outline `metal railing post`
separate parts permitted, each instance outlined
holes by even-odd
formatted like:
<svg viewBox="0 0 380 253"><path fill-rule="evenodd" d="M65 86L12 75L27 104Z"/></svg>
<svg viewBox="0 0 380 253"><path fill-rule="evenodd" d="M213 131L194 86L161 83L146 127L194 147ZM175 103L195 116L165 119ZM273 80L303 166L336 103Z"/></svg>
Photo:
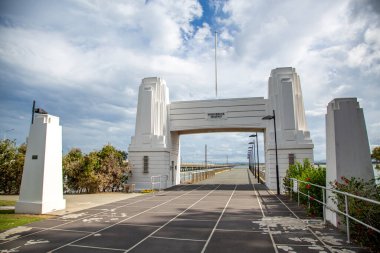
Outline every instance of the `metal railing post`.
<svg viewBox="0 0 380 253"><path fill-rule="evenodd" d="M349 219L348 214L349 216L348 201L348 197L349 196L345 195L345 207L346 217L346 221L347 237L347 242L350 243L350 232L349 223Z"/></svg>
<svg viewBox="0 0 380 253"><path fill-rule="evenodd" d="M314 201L318 203L323 205L323 222L326 223L327 219L326 214L328 209L338 214L345 216L347 236L347 242L349 243L351 242L350 237L350 219L380 234L380 229L373 226L350 215L349 204L349 199L348 197L361 200L380 206L380 201L375 200L356 195L338 190L334 189L327 188L324 186L317 185L312 183L296 179L297 178L292 178L292 183L297 185L297 197L298 207L300 204L300 196L301 194L308 197L308 207L311 208L311 201ZM330 191L336 194L342 194L344 197L344 210L340 210L339 208L332 207L327 205L328 198L327 197L327 191ZM318 187L322 189L322 200L310 196L310 192L308 189L307 193L300 192L299 184L301 183L306 184L310 184L311 186Z"/></svg>
<svg viewBox="0 0 380 253"><path fill-rule="evenodd" d="M323 214L324 224L326 224L326 204L327 206L326 199L326 190L324 188L320 188L322 189L323 205Z"/></svg>
<svg viewBox="0 0 380 253"><path fill-rule="evenodd" d="M310 211L310 205L311 207L310 202L310 192L308 189L307 193L308 201L308 208Z"/></svg>
<svg viewBox="0 0 380 253"><path fill-rule="evenodd" d="M299 195L300 190L299 183L297 179L296 178L297 186L297 192L298 206L300 205L300 193Z"/></svg>

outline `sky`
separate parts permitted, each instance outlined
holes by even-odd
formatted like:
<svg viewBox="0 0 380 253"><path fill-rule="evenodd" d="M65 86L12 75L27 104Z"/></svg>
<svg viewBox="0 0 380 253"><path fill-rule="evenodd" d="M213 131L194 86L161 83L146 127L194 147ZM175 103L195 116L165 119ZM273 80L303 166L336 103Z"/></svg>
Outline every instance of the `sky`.
<svg viewBox="0 0 380 253"><path fill-rule="evenodd" d="M278 67L294 67L300 76L308 127L315 146L314 153L315 160L324 160L326 156L325 116L327 104L334 98L357 97L364 112L371 149L380 143L380 2L375 0L320 1L296 0L281 1L277 0L238 0L234 1L206 0L148 0L103 1L81 0L1 0L0 8L0 137L14 139L19 143L25 142L30 126L32 101L36 100L37 106L60 118L63 129L63 152L67 153L73 147L79 148L84 152L98 150L107 143L126 151L134 134L138 87L144 77L159 76L165 80L169 89L171 101L214 99L214 32L218 31L218 98L267 97L267 82L271 70ZM226 161L245 162L250 133L218 133L181 136L181 149L183 162L201 162L204 158L204 145L208 144L208 157L211 162L222 162Z"/></svg>

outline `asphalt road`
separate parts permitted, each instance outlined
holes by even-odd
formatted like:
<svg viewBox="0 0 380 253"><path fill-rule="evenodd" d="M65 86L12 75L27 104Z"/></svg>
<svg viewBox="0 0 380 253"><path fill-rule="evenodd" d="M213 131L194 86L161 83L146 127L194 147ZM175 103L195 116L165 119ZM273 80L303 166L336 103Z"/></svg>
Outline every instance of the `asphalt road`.
<svg viewBox="0 0 380 253"><path fill-rule="evenodd" d="M308 218L303 210L285 197L278 197L266 189L264 185L252 182L256 182L247 169L234 169L228 172L218 174L213 178L194 185L181 185L160 193L143 195L98 206L20 227L0 233L0 252L130 252L161 252L165 253L176 252L231 252L235 253L254 252L320 252L340 252L344 253L359 252L368 252L364 249L346 243L345 235L330 227L326 227L321 220Z"/></svg>

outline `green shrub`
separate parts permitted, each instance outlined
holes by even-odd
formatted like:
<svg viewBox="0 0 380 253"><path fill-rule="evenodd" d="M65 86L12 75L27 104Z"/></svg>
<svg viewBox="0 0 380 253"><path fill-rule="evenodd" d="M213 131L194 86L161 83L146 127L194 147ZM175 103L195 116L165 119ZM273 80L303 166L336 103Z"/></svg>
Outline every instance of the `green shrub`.
<svg viewBox="0 0 380 253"><path fill-rule="evenodd" d="M354 195L360 196L378 201L380 201L380 186L375 184L374 180L366 181L354 178L348 179L342 176L341 181L343 183L337 182L331 183L332 187L337 190L350 193ZM348 208L350 216L355 218L378 229L380 228L380 205L378 205L352 197L348 197ZM350 219L349 223L350 231L350 235L353 240L362 245L376 249L380 243L380 234ZM340 211L345 212L345 197L341 194L336 194L336 197L335 201ZM340 214L340 219L346 225L346 217Z"/></svg>
<svg viewBox="0 0 380 253"><path fill-rule="evenodd" d="M295 178L302 181L309 182L307 183L303 183L299 182L298 186L298 190L303 193L310 195L310 197L305 196L300 193L300 203L306 206L309 214L313 216L323 216L323 205L314 200L323 201L323 192L321 188L312 185L308 183L310 183L322 186L325 186L326 174L326 169L320 167L316 168L308 161L310 160L305 159L302 164L298 162L294 165L291 165L287 171L284 180L283 180L285 188L289 191L293 186L290 178Z"/></svg>
<svg viewBox="0 0 380 253"><path fill-rule="evenodd" d="M75 148L63 157L63 166L64 186L65 192L88 193L92 193L110 191L118 191L123 189L123 185L126 181L128 173L130 169L127 162L124 161L126 155L125 152L117 150L117 149L110 145L106 145L99 151L93 151L88 154L83 154L80 149Z"/></svg>
<svg viewBox="0 0 380 253"><path fill-rule="evenodd" d="M17 146L15 140L4 139L6 140L0 140L0 193L11 194L19 194L22 176L26 151L26 145L24 144Z"/></svg>

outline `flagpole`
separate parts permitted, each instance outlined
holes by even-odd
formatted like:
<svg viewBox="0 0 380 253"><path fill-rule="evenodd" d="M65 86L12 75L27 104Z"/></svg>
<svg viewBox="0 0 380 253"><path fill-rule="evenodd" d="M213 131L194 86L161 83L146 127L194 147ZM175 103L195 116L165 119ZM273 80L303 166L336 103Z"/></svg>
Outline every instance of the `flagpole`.
<svg viewBox="0 0 380 253"><path fill-rule="evenodd" d="M217 33L215 30L215 92L217 98L218 96L217 80Z"/></svg>

